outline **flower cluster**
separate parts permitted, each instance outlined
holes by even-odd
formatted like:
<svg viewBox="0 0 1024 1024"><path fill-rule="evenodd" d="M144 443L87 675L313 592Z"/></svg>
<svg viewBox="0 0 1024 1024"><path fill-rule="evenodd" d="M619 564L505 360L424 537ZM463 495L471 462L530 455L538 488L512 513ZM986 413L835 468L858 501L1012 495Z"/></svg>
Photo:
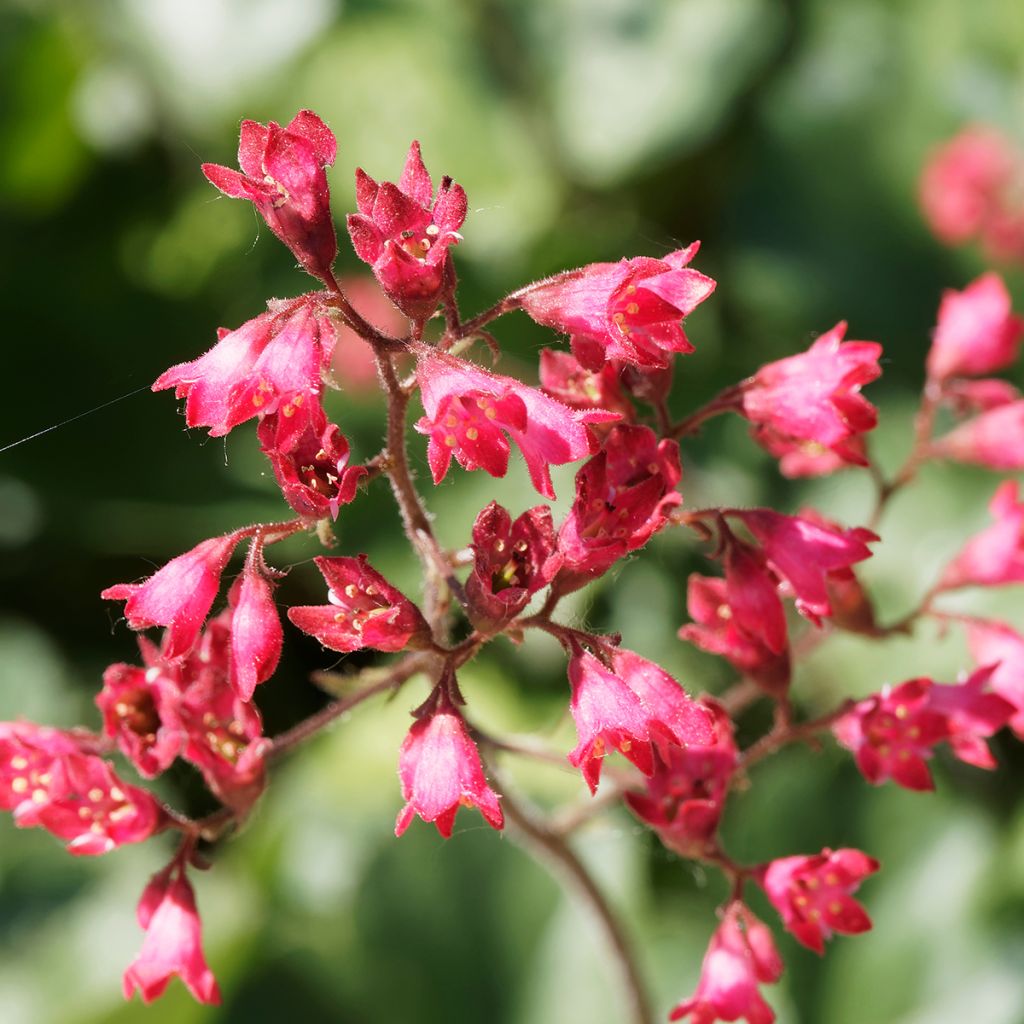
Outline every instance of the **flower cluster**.
<svg viewBox="0 0 1024 1024"><path fill-rule="evenodd" d="M991 737L1005 725L1024 737L1024 638L1011 624L944 611L937 604L949 591L1024 582L1024 509L1014 481L1000 483L990 504L993 523L966 542L916 608L898 623L882 624L859 568L871 555L888 500L930 459L953 459L997 470L1024 468L1024 398L997 374L1015 362L1024 330L1002 278L992 272L941 298L912 451L895 475L887 477L872 459L869 440L879 413L861 391L881 374L882 345L846 339L842 321L802 352L768 363L681 418L672 417L674 363L696 349L683 322L714 294L715 281L693 266L699 242L667 254L591 264L527 284L469 321L460 317L454 254L468 211L466 192L446 176L435 186L414 141L397 185L357 170L348 238L377 281L335 277L338 248L325 170L337 160L337 140L316 114L303 110L285 126L242 122L237 170L206 163L203 173L223 194L249 200L320 288L268 304L199 357L171 366L152 386L184 399L185 423L220 437L250 422L293 519L234 528L168 560L147 579L104 589L137 637L140 664L112 663L96 699L103 731L59 730L25 722L0 723L0 796L19 827L44 827L76 854L95 855L171 833L179 845L138 901L143 948L124 974L124 994L156 999L176 973L200 1003L218 1002L219 988L206 961L189 869L209 866L197 851L243 821L267 788L273 760L366 700L426 679L396 759L395 834L402 836L418 817L448 839L464 806L498 831L508 823L576 874L621 956L629 956L610 911L555 819L536 820L498 764L506 756L534 756L578 770L581 795L624 806L674 854L720 871L730 887L693 996L671 1010L671 1020L771 1022L776 1018L760 989L784 971L771 929L746 904L748 890L759 885L785 931L819 955L832 935L865 933L872 921L853 893L880 865L866 852L847 847L741 864L728 851L720 827L735 787L748 785L756 763L786 745L831 733L871 785L889 780L918 792L935 786L928 762L941 743L966 764L992 770ZM614 574L669 530L704 544L709 571L693 572L675 597L689 612L678 638L727 664L736 684L716 697L692 694L670 672L614 635L556 616L563 598ZM871 528L834 522L810 507L790 514L765 507L699 507L681 492L687 440L714 416L741 415L786 478L867 467L878 492ZM919 677L844 701L816 718L801 717L799 655L812 642L843 630L881 642L931 619L965 627L975 670L950 685ZM566 683L558 697L577 734L572 750L479 727L474 658L500 636L518 644L531 629L562 645ZM1024 228L1006 209L1017 158L976 132L949 146L927 171L923 199L940 235L954 241L980 233L991 248L1020 246ZM356 547L292 563L311 597L281 613L275 591L284 572L267 564L266 549L298 534L332 547L331 525L378 477L387 477L423 585L401 590ZM555 500L551 467L576 466L560 519L548 503L509 509L489 497L452 549L441 544L411 467L410 440L436 486L463 470L504 478L517 447L535 492ZM334 700L281 735L265 737L259 700L294 629L367 666L335 683ZM484 367L468 355L476 338L500 349L488 326L514 310L568 340L568 348L541 348L534 383ZM369 390L375 378L385 396L384 448L361 465L330 413L332 389ZM196 770L220 808L192 819L122 777L115 755L145 781L163 775L181 758ZM773 725L749 742L737 721L750 702L769 702ZM246 555L234 576L227 573L240 547ZM940 416L956 421L938 435Z"/></svg>

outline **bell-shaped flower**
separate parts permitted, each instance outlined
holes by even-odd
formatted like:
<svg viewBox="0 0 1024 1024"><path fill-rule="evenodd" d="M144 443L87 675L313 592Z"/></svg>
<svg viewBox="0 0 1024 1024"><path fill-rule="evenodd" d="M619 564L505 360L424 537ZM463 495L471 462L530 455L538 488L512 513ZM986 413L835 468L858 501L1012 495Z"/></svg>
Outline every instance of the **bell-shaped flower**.
<svg viewBox="0 0 1024 1024"><path fill-rule="evenodd" d="M233 691L244 701L250 701L256 686L270 678L276 669L281 655L283 635L279 614L273 596L273 585L267 578L258 547L251 552L241 576L232 587L228 597L231 609L230 628L230 681Z"/></svg>
<svg viewBox="0 0 1024 1024"><path fill-rule="evenodd" d="M492 827L499 830L505 825L499 797L487 783L478 750L469 735L463 718L448 694L446 680L442 680L426 703L415 712L417 718L401 746L398 770L403 799L407 802L396 819L395 834L400 837L417 814L425 823L434 823L443 838L449 838L459 806L476 807Z"/></svg>
<svg viewBox="0 0 1024 1024"><path fill-rule="evenodd" d="M635 408L622 391L618 369L613 362L604 362L599 370L590 370L571 353L550 349L542 349L540 354L539 377L543 391L571 408L580 410L597 409L617 413L625 423L635 419Z"/></svg>
<svg viewBox="0 0 1024 1024"><path fill-rule="evenodd" d="M210 436L221 436L248 419L277 412L288 415L288 409L319 398L322 390L321 371L329 365L337 334L327 311L316 296L307 295L286 302L271 301L268 311L233 331L219 329L217 345L197 359L170 367L152 386L154 392L174 387L176 398L186 397L186 425L210 427Z"/></svg>
<svg viewBox="0 0 1024 1024"><path fill-rule="evenodd" d="M731 721L723 708L707 697L699 702L711 717L712 735L706 743L693 742L684 747L660 742L655 749L653 775L643 781L643 789L626 792L624 800L633 813L653 829L665 846L685 857L700 857L705 853L718 827L731 779L737 765L737 751L733 738Z"/></svg>
<svg viewBox="0 0 1024 1024"><path fill-rule="evenodd" d="M204 541L189 551L171 560L145 581L138 584L118 584L107 588L100 594L103 599L125 600L125 615L131 629L138 630L159 625L168 627L162 656L171 661L187 655L197 641L200 631L220 588L221 576L239 540L240 532L236 532Z"/></svg>
<svg viewBox="0 0 1024 1024"><path fill-rule="evenodd" d="M824 942L835 933L851 935L871 929L871 921L864 909L852 896L865 878L880 868L878 861L858 850L849 848L834 850L826 848L816 855L794 856L773 860L757 873L757 879L780 915L787 930L802 944L820 955L824 953Z"/></svg>
<svg viewBox="0 0 1024 1024"><path fill-rule="evenodd" d="M819 626L821 618L832 614L828 583L831 575L869 557L871 552L867 544L878 539L876 535L864 528L843 529L824 522L818 517L784 515L768 509L753 509L729 513L742 521L762 546L767 564L783 582L795 598L797 611Z"/></svg>
<svg viewBox="0 0 1024 1024"><path fill-rule="evenodd" d="M427 457L435 484L443 480L453 456L466 470L483 469L494 477L503 477L507 471L511 441L519 446L534 486L545 498L555 498L548 466L573 462L593 452L597 446L586 424L617 419L617 415L597 410L575 411L539 390L526 385L513 378L496 375L462 359L434 352L418 361L417 376L426 415L417 422L414 429L429 437Z"/></svg>
<svg viewBox="0 0 1024 1024"><path fill-rule="evenodd" d="M356 171L356 198L359 212L348 216L348 230L357 256L371 266L380 285L392 300L411 320L424 321L434 312L445 290L455 285L449 247L462 239L459 231L468 210L465 191L449 177L443 176L435 198L432 180L423 163L419 143L413 141L399 183L384 182L379 184L360 169Z"/></svg>
<svg viewBox="0 0 1024 1024"><path fill-rule="evenodd" d="M801 451L811 455L823 455L829 451L833 458L849 465L867 465L859 437L877 424L877 410L860 393L861 387L880 376L881 346L873 342L843 341L847 323L841 321L814 342L806 352L767 364L740 386L739 409L753 425L753 437L770 452L781 457ZM809 464L801 464L801 475L808 475ZM821 468L833 468L830 463L821 463Z"/></svg>
<svg viewBox="0 0 1024 1024"><path fill-rule="evenodd" d="M574 502L558 533L558 548L564 559L561 579L568 590L602 574L619 559L645 545L653 534L666 525L668 513L683 500L676 488L681 478L678 444L670 439L659 440L649 427L622 425L613 427L603 442L601 450L577 472Z"/></svg>
<svg viewBox="0 0 1024 1024"><path fill-rule="evenodd" d="M764 691L776 696L784 695L788 688L791 672L788 648L785 642L785 623L783 619L783 648L781 652L772 651L761 638L764 632L760 627L749 633L739 622L736 610L730 602L730 583L726 580L693 574L689 577L687 593L687 609L694 622L679 629L680 638L709 653L725 657L739 672L755 681Z"/></svg>
<svg viewBox="0 0 1024 1024"><path fill-rule="evenodd" d="M129 999L138 991L144 1003L149 1003L163 995L171 976L177 975L199 1003L220 1004L220 993L217 983L205 960L201 942L201 924L196 906L193 889L186 876L184 865L176 861L152 878L143 893L137 908L138 923L145 931L142 949L123 975L124 998Z"/></svg>
<svg viewBox="0 0 1024 1024"><path fill-rule="evenodd" d="M677 1005L670 1013L670 1020L675 1021L689 1018L690 1024L713 1024L717 1021L733 1022L742 1018L750 1024L774 1024L775 1014L760 993L758 985L776 983L784 970L770 931L741 901L735 901L725 910L721 923L713 936L703 961L700 979L693 996Z"/></svg>
<svg viewBox="0 0 1024 1024"><path fill-rule="evenodd" d="M284 129L274 122L264 125L248 120L242 121L238 154L241 172L213 163L202 164L202 169L208 180L227 196L251 200L274 234L288 246L307 272L321 279L328 278L337 253L337 243L330 207L330 198L325 168L333 164L336 156L336 138L320 118L310 110L301 110Z"/></svg>
<svg viewBox="0 0 1024 1024"><path fill-rule="evenodd" d="M0 809L25 814L54 797L65 795L68 783L67 774L61 768L62 761L72 755L96 754L100 738L90 733L67 731L23 721L12 722L0 722Z"/></svg>
<svg viewBox="0 0 1024 1024"><path fill-rule="evenodd" d="M950 290L944 292L939 308L938 319L927 361L928 376L935 381L958 376L982 376L1004 369L1015 361L1019 351L1024 325L1022 318L1012 313L1011 298L1002 277L992 271L976 279L961 292Z"/></svg>
<svg viewBox="0 0 1024 1024"><path fill-rule="evenodd" d="M532 508L513 521L509 513L493 500L477 517L473 529L474 568L466 582L466 592L472 617L478 629L494 632L524 608L532 595L550 583L562 561L555 549L555 537L549 507L543 505Z"/></svg>
<svg viewBox="0 0 1024 1024"><path fill-rule="evenodd" d="M315 637L327 648L345 653L367 647L386 652L398 651L407 647L422 648L431 644L431 630L417 607L370 565L365 554L357 557L319 557L314 560L328 585L328 605L292 607L288 612L289 619L301 630Z"/></svg>
<svg viewBox="0 0 1024 1024"><path fill-rule="evenodd" d="M105 733L116 741L120 750L144 777L151 778L166 770L179 754L184 741L184 732L179 713L181 691L173 672L158 666L142 668L121 663L112 665L105 671L103 688L95 700L103 716Z"/></svg>
<svg viewBox="0 0 1024 1024"><path fill-rule="evenodd" d="M613 263L591 264L577 270L566 272L525 288L519 296L521 307L538 323L572 336L573 351L581 363L597 372L606 360L616 360L642 367L667 367L674 353L688 353L694 350L683 330L681 321L714 291L715 281L687 266L699 249L699 242L660 258L637 257Z"/></svg>
<svg viewBox="0 0 1024 1024"><path fill-rule="evenodd" d="M962 462L980 465L999 471L1024 469L1024 400L1018 400L986 411L970 419L931 444L928 450L932 457L947 458Z"/></svg>
<svg viewBox="0 0 1024 1024"><path fill-rule="evenodd" d="M1024 637L1005 622L982 620L972 620L967 627L968 643L972 657L979 666L995 666L990 681L992 690L1011 704L1015 710L1008 724L1018 738L1024 739Z"/></svg>
<svg viewBox="0 0 1024 1024"><path fill-rule="evenodd" d="M989 510L995 522L970 539L946 568L940 580L940 588L946 590L971 585L992 586L1024 581L1024 503L1019 502L1017 481L1008 480L999 486L989 504Z"/></svg>

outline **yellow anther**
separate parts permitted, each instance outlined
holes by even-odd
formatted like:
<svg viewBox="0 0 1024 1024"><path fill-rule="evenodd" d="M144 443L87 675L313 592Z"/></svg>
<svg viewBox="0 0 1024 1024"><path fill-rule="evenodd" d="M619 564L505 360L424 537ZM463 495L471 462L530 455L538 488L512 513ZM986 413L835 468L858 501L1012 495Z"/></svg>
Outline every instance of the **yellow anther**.
<svg viewBox="0 0 1024 1024"><path fill-rule="evenodd" d="M109 795L112 800L119 803L125 801L125 794L116 786L110 788Z"/></svg>
<svg viewBox="0 0 1024 1024"><path fill-rule="evenodd" d="M88 799L92 802L96 803L101 801L104 796L104 791L98 787L93 787L88 792Z"/></svg>
<svg viewBox="0 0 1024 1024"><path fill-rule="evenodd" d="M620 325L625 321L625 314L621 312L616 312L612 317L614 322Z"/></svg>
<svg viewBox="0 0 1024 1024"><path fill-rule="evenodd" d="M89 831L94 834L99 835L104 834L105 830L102 824L94 821L89 827Z"/></svg>
<svg viewBox="0 0 1024 1024"><path fill-rule="evenodd" d="M485 414L486 418L490 420L494 420L497 414L497 410L492 407L487 407L485 410Z"/></svg>
<svg viewBox="0 0 1024 1024"><path fill-rule="evenodd" d="M344 591L347 597L351 598L355 598L358 593L358 589L355 584L349 584L345 586Z"/></svg>
<svg viewBox="0 0 1024 1024"><path fill-rule="evenodd" d="M22 777L17 777L12 780L11 787L12 791L16 793L24 793L28 788L28 781Z"/></svg>
<svg viewBox="0 0 1024 1024"><path fill-rule="evenodd" d="M445 437L445 446L452 448L456 447L457 443L457 438L453 435L450 434Z"/></svg>
<svg viewBox="0 0 1024 1024"><path fill-rule="evenodd" d="M474 427L470 427L466 432L466 437L471 441L475 441L479 436L478 430Z"/></svg>
<svg viewBox="0 0 1024 1024"><path fill-rule="evenodd" d="M435 224L431 224L426 227L425 231L428 236L437 236L440 232L440 228Z"/></svg>
<svg viewBox="0 0 1024 1024"><path fill-rule="evenodd" d="M894 713L898 719L904 719L908 717L909 711L908 706L901 704L896 708Z"/></svg>
<svg viewBox="0 0 1024 1024"><path fill-rule="evenodd" d="M826 884L830 886L835 886L839 884L839 880L838 876L834 873L830 873L826 875L825 880Z"/></svg>
<svg viewBox="0 0 1024 1024"><path fill-rule="evenodd" d="M721 604L717 610L718 617L726 621L731 620L733 614L731 608L726 604Z"/></svg>
<svg viewBox="0 0 1024 1024"><path fill-rule="evenodd" d="M629 284L625 290L627 295L633 295L637 292L637 288L635 284Z"/></svg>
<svg viewBox="0 0 1024 1024"><path fill-rule="evenodd" d="M453 415L449 414L445 419L445 425L449 427L455 427L457 424L457 418Z"/></svg>
<svg viewBox="0 0 1024 1024"><path fill-rule="evenodd" d="M12 768L17 771L24 770L28 765L28 760L21 755L13 757L10 763Z"/></svg>
<svg viewBox="0 0 1024 1024"><path fill-rule="evenodd" d="M368 596L372 597L377 595L378 591L375 585L371 584L365 588L364 593Z"/></svg>
<svg viewBox="0 0 1024 1024"><path fill-rule="evenodd" d="M38 804L45 803L48 799L48 795L46 791L42 789L37 789L32 792L32 801Z"/></svg>
<svg viewBox="0 0 1024 1024"><path fill-rule="evenodd" d="M296 410L295 406L293 404L289 403L282 408L282 412L285 418L291 418L295 414Z"/></svg>
<svg viewBox="0 0 1024 1024"><path fill-rule="evenodd" d="M623 754L628 753L632 748L632 743L629 739L624 739L621 743L619 748Z"/></svg>
<svg viewBox="0 0 1024 1024"><path fill-rule="evenodd" d="M639 312L639 305L635 302L630 302L626 307L626 312L630 315L634 315Z"/></svg>

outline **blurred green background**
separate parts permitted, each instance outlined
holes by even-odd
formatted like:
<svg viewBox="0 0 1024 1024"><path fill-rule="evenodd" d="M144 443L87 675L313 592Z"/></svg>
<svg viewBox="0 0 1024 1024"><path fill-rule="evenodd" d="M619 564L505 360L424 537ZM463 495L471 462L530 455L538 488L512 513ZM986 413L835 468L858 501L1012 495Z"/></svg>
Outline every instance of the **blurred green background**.
<svg viewBox="0 0 1024 1024"><path fill-rule="evenodd" d="M976 251L948 252L930 238L915 206L916 175L929 150L971 120L991 123L1024 143L1024 5L1012 0L357 0L8 0L0 3L0 245L6 393L0 408L0 447L148 384L166 367L207 349L218 325L234 326L309 285L248 204L221 199L198 172L204 159L232 164L240 118L287 121L300 106L316 109L339 135L339 159L331 174L337 218L352 207L352 169L395 179L411 138L421 139L428 167L465 185L471 210L457 254L463 312L471 314L530 278L588 261L664 252L701 237L698 265L720 285L687 326L698 353L680 361L673 403L679 413L845 317L852 336L885 344L885 377L869 391L884 411L875 447L887 466L900 461L941 289L963 286L984 268ZM96 861L73 861L50 837L0 824L0 1014L3 1024L205 1021L612 1023L623 1019L619 991L590 918L510 842L464 811L448 844L419 822L396 843L396 752L422 681L393 703L366 706L282 766L254 820L196 881L209 959L225 990L222 1008L197 1008L178 983L152 1008L120 1002L120 973L141 944L133 904L167 852L159 841ZM1024 820L1020 747L999 736L1000 774L991 776L938 758L936 796L866 787L845 754L790 751L757 768L754 786L731 803L725 832L734 855L751 860L856 844L882 859L885 870L862 890L877 930L832 943L823 962L780 936L787 974L767 995L784 1024L1021 1024L1024 1020ZM248 424L224 442L185 432L171 396L141 393L0 455L0 717L97 725L92 699L107 663L134 659L134 639L99 593L236 524L287 514ZM722 882L667 854L624 813L610 813L579 834L578 846L630 923L661 1014L693 989ZM685 576L705 566L699 546L679 534L663 536L567 609L674 671L693 691L721 689L730 674L674 637L685 616ZM865 572L886 618L906 612L965 536L983 524L992 475L940 465L896 501L882 525L884 542ZM690 504L770 502L787 512L811 501L852 526L871 509L869 479L857 473L796 485L784 482L738 422L716 422L684 450L684 494ZM562 654L543 636L516 651L503 641L464 673L463 688L480 722L499 732L538 731L564 750L572 746ZM800 670L794 697L809 711L920 673L951 681L966 662L961 638L923 627L916 638L876 644L833 638ZM461 547L475 512L494 496L516 513L537 502L518 463L505 481L455 470L429 498L443 543ZM378 484L339 518L340 553L366 552L400 586L417 587L385 486ZM281 671L259 694L271 733L289 726L324 700L305 679L332 657L292 631ZM356 392L334 396L331 408L362 459L379 449L381 409ZM549 334L517 316L497 325L508 369L530 375ZM507 768L540 801L583 799L575 772ZM316 599L309 545L282 547L277 564L295 567L279 594L286 605ZM1024 624L1021 596L1003 591L949 602ZM205 804L193 777L177 768L161 783L164 794L196 812ZM571 494L571 469L555 475L561 506ZM1021 309L1024 274L1003 268ZM420 479L428 480L421 438L411 444ZM757 709L743 721L750 735L766 724ZM361 270L342 238L342 270Z"/></svg>

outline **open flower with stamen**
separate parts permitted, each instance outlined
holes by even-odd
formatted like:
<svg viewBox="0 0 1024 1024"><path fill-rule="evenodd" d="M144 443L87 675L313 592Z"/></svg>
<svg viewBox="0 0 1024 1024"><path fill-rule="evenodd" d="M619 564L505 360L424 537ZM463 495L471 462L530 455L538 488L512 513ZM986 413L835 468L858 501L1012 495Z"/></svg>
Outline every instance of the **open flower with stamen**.
<svg viewBox="0 0 1024 1024"><path fill-rule="evenodd" d="M542 389L548 394L573 409L599 409L617 413L625 423L635 419L635 408L622 391L618 367L613 362L604 362L599 370L589 370L571 353L550 349L542 349L540 354L539 377Z"/></svg>
<svg viewBox="0 0 1024 1024"><path fill-rule="evenodd" d="M426 415L417 422L414 429L429 437L427 456L435 485L445 477L453 457L467 470L483 469L494 477L503 477L507 471L511 442L519 446L535 489L549 500L555 497L548 466L573 462L595 451L596 443L586 424L613 421L618 415L600 410L573 410L548 395L513 378L496 375L462 359L434 352L421 358L416 371Z"/></svg>
<svg viewBox="0 0 1024 1024"><path fill-rule="evenodd" d="M535 322L572 336L573 353L586 368L599 372L605 360L616 359L636 366L657 368L668 367L674 354L694 352L680 322L714 291L715 281L687 266L699 250L699 241L659 259L638 257L613 263L597 263L557 275L527 287L519 296L520 305Z"/></svg>
<svg viewBox="0 0 1024 1024"><path fill-rule="evenodd" d="M335 163L336 137L317 115L308 110L301 110L284 129L274 122L264 125L247 119L242 122L237 160L242 172L211 163L202 164L202 169L208 180L227 196L251 200L274 234L289 247L306 271L322 280L328 276L337 253L337 243L330 207L329 189L325 169Z"/></svg>
<svg viewBox="0 0 1024 1024"><path fill-rule="evenodd" d="M878 861L858 850L848 848L833 850L826 848L816 855L794 856L774 860L760 869L756 877L781 917L786 928L799 942L820 955L824 953L824 942L835 933L854 935L871 929L871 921L864 909L852 896L866 877L880 869Z"/></svg>
<svg viewBox="0 0 1024 1024"><path fill-rule="evenodd" d="M422 648L431 644L431 630L417 607L370 565L365 554L357 557L319 557L314 560L328 585L328 605L292 607L288 612L289 619L301 630L317 638L324 646L337 651L348 652L367 647L383 651L398 651L407 647Z"/></svg>
<svg viewBox="0 0 1024 1024"><path fill-rule="evenodd" d="M419 143L413 141L399 183L385 182L379 184L361 169L356 171L356 196L359 213L348 215L348 230L357 256L371 267L380 285L391 299L411 320L423 321L433 313L445 290L455 286L449 247L462 240L459 231L468 210L465 191L446 176L442 178L435 198L433 184L423 163Z"/></svg>

